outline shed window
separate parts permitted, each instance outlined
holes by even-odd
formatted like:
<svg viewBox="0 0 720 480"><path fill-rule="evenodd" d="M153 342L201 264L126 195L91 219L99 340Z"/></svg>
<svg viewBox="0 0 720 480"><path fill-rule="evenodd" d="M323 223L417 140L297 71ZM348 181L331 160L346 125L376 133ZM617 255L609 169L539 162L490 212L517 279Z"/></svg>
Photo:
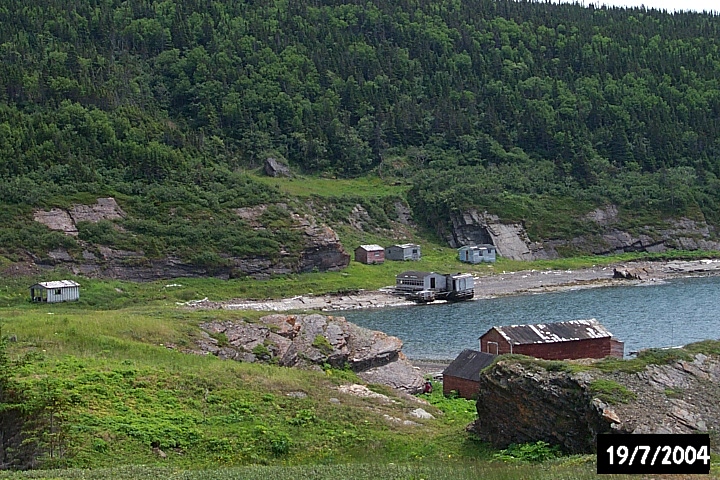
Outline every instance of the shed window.
<svg viewBox="0 0 720 480"><path fill-rule="evenodd" d="M55 291L55 295L61 295L61 289L56 289Z"/></svg>

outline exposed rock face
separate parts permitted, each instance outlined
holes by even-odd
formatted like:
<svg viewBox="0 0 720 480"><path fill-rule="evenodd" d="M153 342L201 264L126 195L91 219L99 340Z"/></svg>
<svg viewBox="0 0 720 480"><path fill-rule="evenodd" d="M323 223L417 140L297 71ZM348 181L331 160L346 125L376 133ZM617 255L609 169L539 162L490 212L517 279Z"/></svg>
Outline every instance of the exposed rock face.
<svg viewBox="0 0 720 480"><path fill-rule="evenodd" d="M239 321L211 322L200 325L209 335L198 342L200 352L213 354L223 358L249 362L260 361L276 361L280 366L311 368L318 368L326 363L338 369L348 366L366 381L388 385L412 393L418 393L423 385L422 373L412 366L401 353L402 343L398 338L363 328L348 322L344 318L314 314L310 315L271 315L262 317L258 324Z"/></svg>
<svg viewBox="0 0 720 480"><path fill-rule="evenodd" d="M67 250L60 249L49 252L46 259L36 259L36 264L47 265L67 264L75 273L89 276L119 278L139 281L194 276L214 276L224 278L239 276L266 277L270 275L297 272L339 270L349 265L350 256L344 249L336 233L326 225L318 224L314 217L292 213L285 204L277 204L279 208L286 210L295 229L301 232L303 247L298 257L294 257L283 251L276 259L261 257L238 257L226 258L226 266L211 269L187 263L176 257L149 258L141 251L125 251L103 246L96 246L80 242L84 249L78 258L73 258ZM67 211L55 208L49 211L36 211L33 218L52 229L61 231L68 235L78 236L77 223L83 221L96 223L101 220L116 220L126 217L125 213L113 198L100 198L95 205L74 205ZM264 204L254 207L238 209L234 212L253 228L262 229L260 217L268 208Z"/></svg>
<svg viewBox="0 0 720 480"><path fill-rule="evenodd" d="M41 210L34 212L34 220L44 224L49 228L54 230L58 230L70 235L76 236L78 232L76 225L78 222L85 221L96 223L101 220L111 220L125 218L125 213L119 206L114 198L98 198L96 205L75 205L68 211L56 208L46 211Z"/></svg>
<svg viewBox="0 0 720 480"><path fill-rule="evenodd" d="M298 270L302 272L307 272L316 269L323 271L327 271L338 270L344 268L349 264L350 256L344 249L337 234L329 226L318 224L314 218L309 216L301 216L297 214L293 214L293 218L300 229L302 229L307 240L305 249L301 253L300 263Z"/></svg>
<svg viewBox="0 0 720 480"><path fill-rule="evenodd" d="M95 223L101 220L112 220L124 218L126 214L119 206L114 198L98 198L96 204L91 206L85 205L73 205L69 213L71 217L76 224L81 221L86 221Z"/></svg>
<svg viewBox="0 0 720 480"><path fill-rule="evenodd" d="M555 251L546 252L542 244L530 241L522 224L516 223L502 223L497 216L471 210L461 215L451 214L452 229L447 239L451 247L458 248L464 245L485 244L491 244L495 245L499 254L504 257L517 260L528 260L558 257Z"/></svg>
<svg viewBox="0 0 720 480"><path fill-rule="evenodd" d="M409 207L404 203L397 200L394 204L396 215L400 224L411 226L415 226L412 218L412 212Z"/></svg>
<svg viewBox="0 0 720 480"><path fill-rule="evenodd" d="M598 224L607 228L600 234L583 236L574 238L568 241L556 240L545 242L545 248L549 250L568 247L574 250L600 255L642 251L654 253L666 251L672 249L695 250L720 250L720 241L714 228L703 222L698 222L685 218L667 220L664 227L642 227L638 233L631 233L615 228L612 224Z"/></svg>
<svg viewBox="0 0 720 480"><path fill-rule="evenodd" d="M618 228L618 210L614 205L610 205L595 210L586 215L583 220L593 225L594 229L600 229L602 233L585 235L570 239L553 239L534 242L529 239L522 223L504 223L496 216L471 210L459 215L451 214L451 231L445 236L450 246L457 248L463 245L486 243L495 245L499 254L504 257L517 260L528 260L557 258L562 250L600 255L642 251L654 253L672 249L695 250L720 250L720 239L715 229L704 222L699 222L685 218L667 220L664 226L658 227L644 226L636 233L631 233Z"/></svg>
<svg viewBox="0 0 720 480"><path fill-rule="evenodd" d="M720 358L697 354L688 361L678 361L669 365L650 365L638 373L604 373L591 368L581 372L548 371L539 364L504 360L482 373L477 408L479 418L471 427L481 438L499 447L505 447L512 443L526 443L540 440L560 446L570 453L588 453L594 451L598 433L700 433L720 431ZM603 393L614 389L623 395L606 397Z"/></svg>
<svg viewBox="0 0 720 480"><path fill-rule="evenodd" d="M348 218L348 222L351 226L357 230L361 231L365 231L366 226L371 223L371 219L366 209L360 204L356 204L353 208Z"/></svg>

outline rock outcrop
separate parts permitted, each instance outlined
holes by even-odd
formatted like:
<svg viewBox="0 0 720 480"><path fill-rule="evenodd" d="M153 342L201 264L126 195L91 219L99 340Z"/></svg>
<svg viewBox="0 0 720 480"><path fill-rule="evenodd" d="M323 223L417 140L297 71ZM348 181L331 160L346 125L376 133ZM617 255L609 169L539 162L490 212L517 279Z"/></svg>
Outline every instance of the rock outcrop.
<svg viewBox="0 0 720 480"><path fill-rule="evenodd" d="M283 176L281 177L290 177L291 173L290 168L285 164L279 161L273 157L268 157L265 161L263 169L264 173L268 176L275 177Z"/></svg>
<svg viewBox="0 0 720 480"><path fill-rule="evenodd" d="M74 205L67 211L56 208L46 211L39 210L34 213L34 220L39 222L45 225L52 230L59 230L66 234L74 236L78 236L77 223L84 221L95 223L102 220L111 220L120 219L125 217L125 213L116 202L114 198L98 198L96 204L92 205Z"/></svg>
<svg viewBox="0 0 720 480"><path fill-rule="evenodd" d="M654 253L675 249L692 250L720 250L720 238L713 227L704 222L683 218L666 220L664 225L641 227L632 233L624 230L620 227L617 207L610 205L591 212L580 220L588 224L588 231L596 231L600 232L567 239L540 239L536 241L530 240L522 223L503 222L497 216L472 210L459 214L451 214L451 227L445 236L450 246L457 248L463 245L488 243L495 245L499 254L504 257L516 260L550 259L559 257L561 252L566 251L600 255L644 251Z"/></svg>
<svg viewBox="0 0 720 480"><path fill-rule="evenodd" d="M349 265L350 256L344 249L337 235L330 227L318 223L313 216L294 213L285 204L278 204L278 208L285 210L293 229L301 233L302 247L298 256L282 251L276 257L224 257L224 265L212 268L195 265L177 257L149 258L141 251L127 251L77 240L82 248L82 254L74 256L64 249L58 249L48 252L46 258L36 258L34 263L44 266L66 265L77 274L96 277L117 278L138 281L197 276L213 276L223 278L242 276L260 277L297 272L339 270ZM103 220L113 221L125 218L126 214L113 198L99 198L95 205L74 205L66 210L54 208L49 211L38 210L34 214L34 219L50 228L72 236L78 236L77 222L97 222ZM259 219L268 206L259 206L238 209L234 212L252 228L265 229ZM118 231L125 233L121 226L115 225Z"/></svg>
<svg viewBox="0 0 720 480"><path fill-rule="evenodd" d="M485 244L491 244L496 246L498 254L506 258L517 260L529 260L558 257L557 253L553 250L546 252L544 246L540 243L531 241L521 223L502 223L498 216L471 210L460 215L451 213L452 227L446 238L451 247L458 248L464 245Z"/></svg>
<svg viewBox="0 0 720 480"><path fill-rule="evenodd" d="M687 358L662 365L648 365L639 372L631 373L620 371L605 373L588 365L575 365L571 368L560 368L557 363L513 359L501 360L481 374L479 394L477 402L478 419L471 427L482 439L502 448L512 443L526 443L540 440L559 446L570 453L589 453L594 451L598 433L703 433L720 431L720 358L699 353L694 355L686 353L674 358Z"/></svg>
<svg viewBox="0 0 720 480"><path fill-rule="evenodd" d="M200 326L208 334L198 341L198 352L215 355L221 358L249 362L263 361L276 363L281 366L320 369L324 364L336 368L350 368L367 382L384 384L411 393L418 393L424 383L421 372L410 364L402 353L402 342L396 337L360 327L347 321L343 318L317 314L305 315L275 315L263 316L256 324L243 321L208 322Z"/></svg>

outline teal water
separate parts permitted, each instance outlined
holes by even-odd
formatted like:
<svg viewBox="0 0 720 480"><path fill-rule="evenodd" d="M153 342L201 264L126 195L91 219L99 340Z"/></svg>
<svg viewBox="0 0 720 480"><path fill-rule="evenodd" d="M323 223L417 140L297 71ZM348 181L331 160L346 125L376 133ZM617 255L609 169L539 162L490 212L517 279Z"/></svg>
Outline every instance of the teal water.
<svg viewBox="0 0 720 480"><path fill-rule="evenodd" d="M620 286L584 289L533 295L523 295L450 304L428 305L338 312L353 323L399 337L404 343L403 351L410 359L453 359L465 348L478 349L478 337L493 326L534 323L543 323L592 318L598 319L615 337L625 342L625 354L644 348L682 345L706 339L720 339L720 276L678 279L634 286Z"/></svg>

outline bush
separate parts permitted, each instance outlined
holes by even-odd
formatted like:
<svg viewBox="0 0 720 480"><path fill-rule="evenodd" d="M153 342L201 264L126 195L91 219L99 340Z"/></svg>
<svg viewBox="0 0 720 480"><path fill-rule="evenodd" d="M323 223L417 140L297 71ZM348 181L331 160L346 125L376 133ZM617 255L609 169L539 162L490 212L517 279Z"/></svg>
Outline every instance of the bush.
<svg viewBox="0 0 720 480"><path fill-rule="evenodd" d="M543 441L538 441L534 443L516 444L512 444L506 449L504 449L494 455L495 458L507 461L520 461L538 463L560 456L561 452L558 446L553 446Z"/></svg>
<svg viewBox="0 0 720 480"><path fill-rule="evenodd" d="M590 382L589 389L592 394L603 401L610 404L627 403L637 398L636 394L622 385L612 380L600 379Z"/></svg>
<svg viewBox="0 0 720 480"><path fill-rule="evenodd" d="M327 338L322 335L317 335L314 339L311 345L325 355L328 355L332 353L334 349L333 347L327 339Z"/></svg>

